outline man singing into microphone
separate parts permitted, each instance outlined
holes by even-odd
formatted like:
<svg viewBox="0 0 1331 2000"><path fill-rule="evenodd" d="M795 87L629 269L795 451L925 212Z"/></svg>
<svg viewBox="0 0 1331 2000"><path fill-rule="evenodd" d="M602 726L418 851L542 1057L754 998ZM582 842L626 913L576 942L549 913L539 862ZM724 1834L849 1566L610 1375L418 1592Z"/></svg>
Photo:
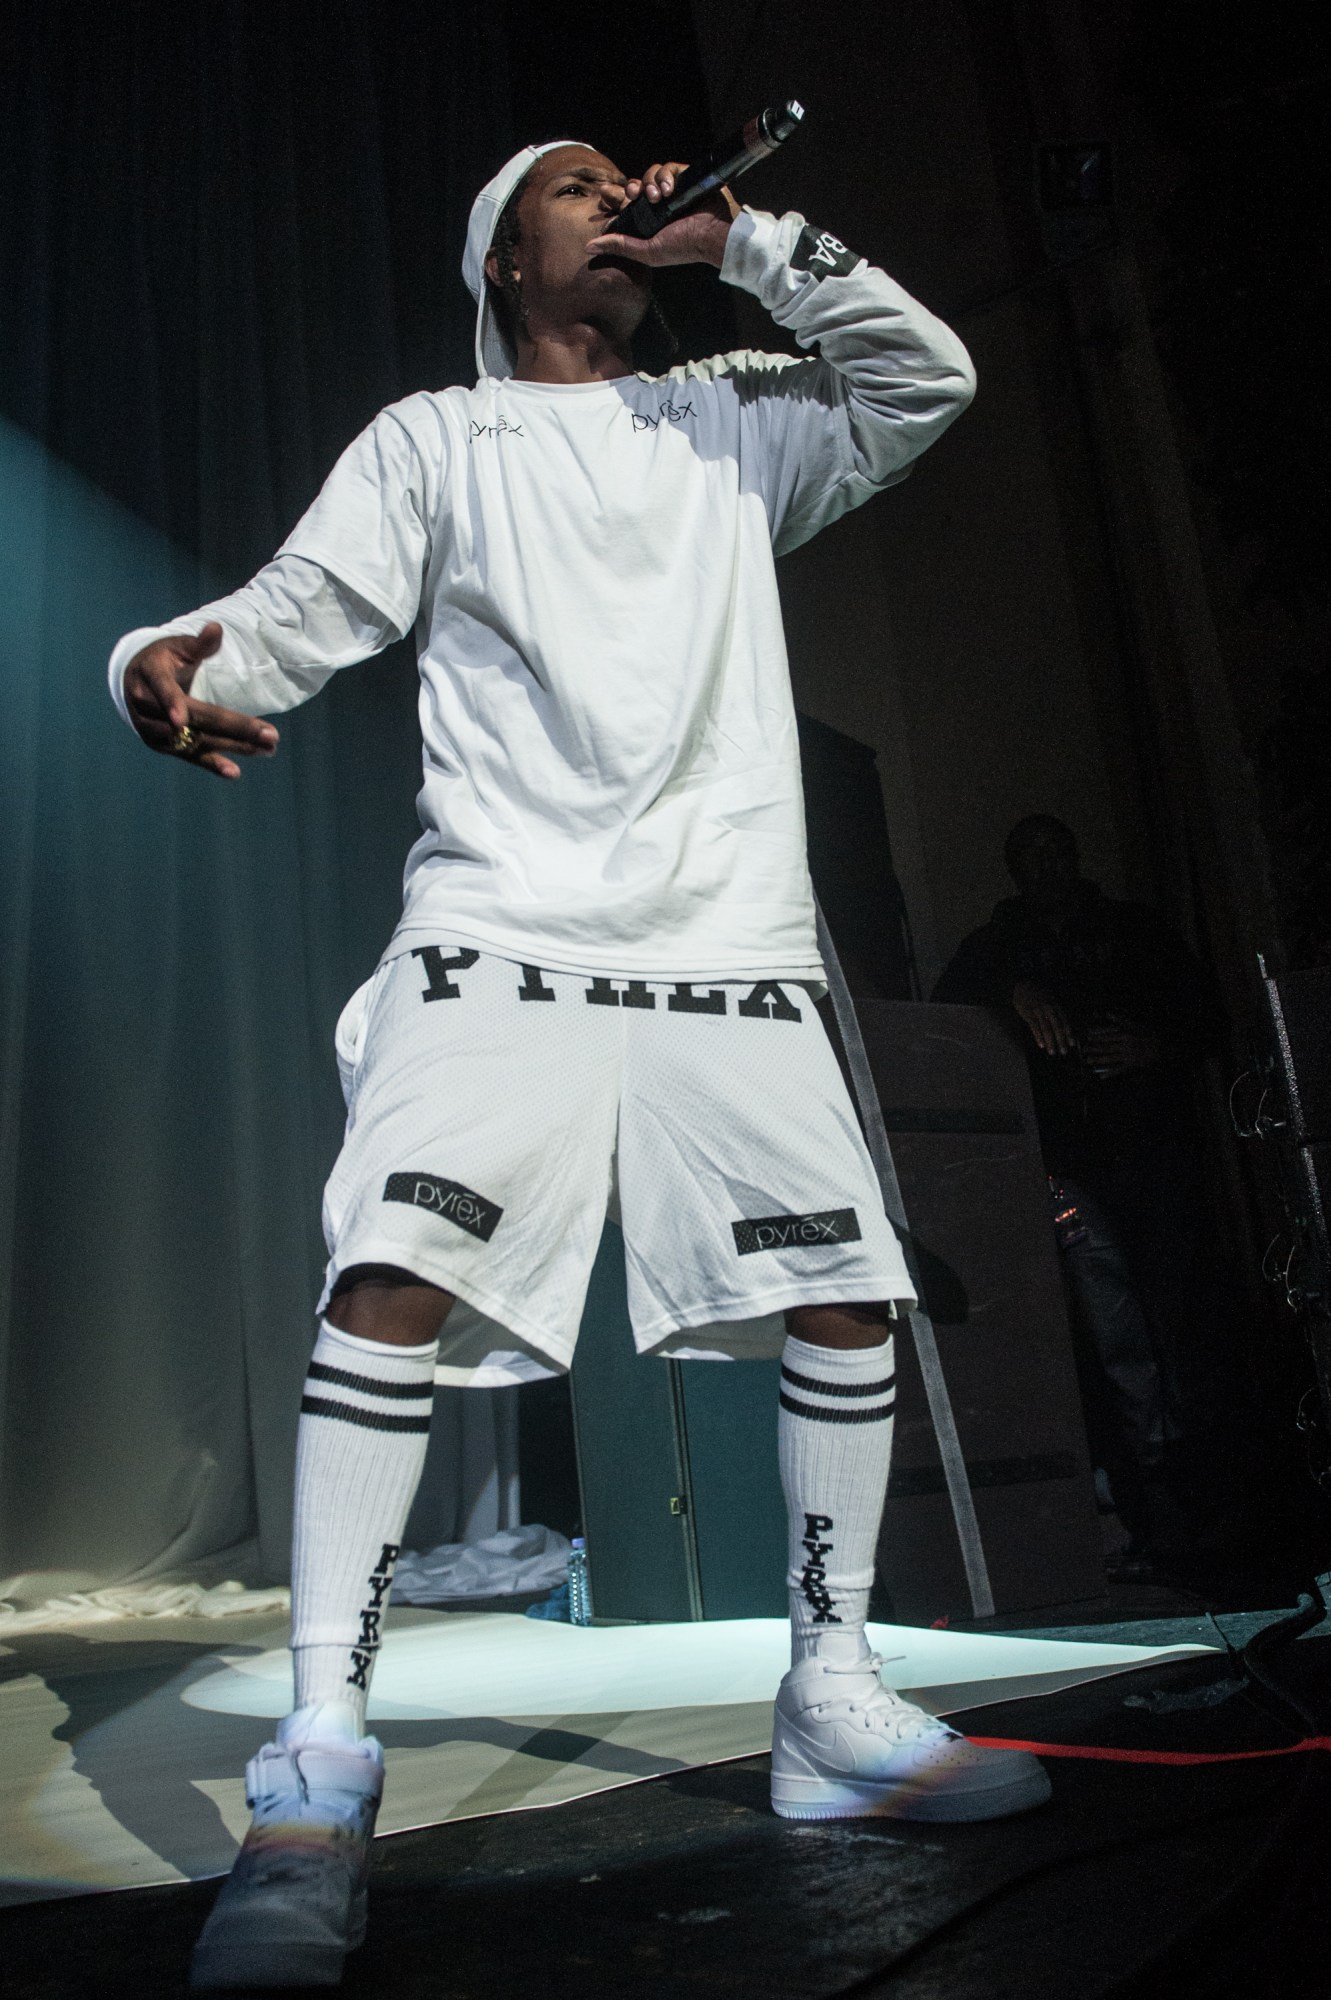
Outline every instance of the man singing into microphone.
<svg viewBox="0 0 1331 2000"><path fill-rule="evenodd" d="M893 1426L892 1304L912 1291L841 1076L812 1004L821 976L805 855L797 745L773 559L901 477L971 399L974 375L960 341L883 274L795 213L778 220L717 195L646 240L601 232L628 199L668 197L683 167L659 164L632 181L591 146L561 142L524 150L480 193L472 212L463 272L478 303L476 388L417 393L386 410L350 445L277 557L234 596L118 645L110 677L120 708L148 745L234 781L241 756L274 754L274 715L413 629L419 656L424 776L399 928L338 1029L349 1124L324 1200L329 1269L299 1423L292 1583L295 1707L247 1771L255 1821L194 1955L195 1985L334 1983L364 1928L368 1851L383 1773L364 1713L399 1541L424 1460L433 1382L511 1383L568 1367L607 1205L622 1218L634 1336L642 1353L782 1353L779 1457L789 1513L792 1665L777 1695L771 1796L782 1815L982 1819L1039 1804L1049 1783L1033 1758L973 1746L883 1686L863 1632ZM793 332L808 358L741 352L651 375L634 369L656 265L709 262Z"/></svg>

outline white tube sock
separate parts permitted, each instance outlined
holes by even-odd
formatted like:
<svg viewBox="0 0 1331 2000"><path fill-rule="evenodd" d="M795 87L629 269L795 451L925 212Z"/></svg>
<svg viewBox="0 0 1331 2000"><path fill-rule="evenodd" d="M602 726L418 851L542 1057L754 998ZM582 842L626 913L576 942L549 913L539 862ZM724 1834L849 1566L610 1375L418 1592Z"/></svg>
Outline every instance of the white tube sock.
<svg viewBox="0 0 1331 2000"><path fill-rule="evenodd" d="M431 1416L437 1341L405 1348L350 1335L323 1321L306 1378L297 1439L292 1577L292 1645L296 1708L335 1701L353 1707L358 1735L364 1732L366 1701L401 1537L423 1468Z"/></svg>
<svg viewBox="0 0 1331 2000"><path fill-rule="evenodd" d="M895 1390L893 1337L877 1347L846 1350L807 1344L791 1336L786 1339L782 1360L778 1446L782 1483L788 1508L790 1563L788 1574L794 1664L837 1636L835 1649L861 1648L889 1467Z"/></svg>

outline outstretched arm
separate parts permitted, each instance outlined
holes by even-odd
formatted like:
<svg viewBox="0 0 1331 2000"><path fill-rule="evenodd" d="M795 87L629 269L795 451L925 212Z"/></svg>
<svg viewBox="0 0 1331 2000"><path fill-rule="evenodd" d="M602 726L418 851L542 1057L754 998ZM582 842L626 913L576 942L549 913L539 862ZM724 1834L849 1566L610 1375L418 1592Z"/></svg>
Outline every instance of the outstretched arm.
<svg viewBox="0 0 1331 2000"><path fill-rule="evenodd" d="M273 754L278 732L254 718L283 712L310 698L337 669L365 660L411 629L418 610L430 541L422 464L399 405L385 411L344 450L314 502L277 555L242 589L166 626L126 634L110 657L111 696L123 716L153 750L187 758L224 779L239 778L238 757Z"/></svg>
<svg viewBox="0 0 1331 2000"><path fill-rule="evenodd" d="M244 588L165 627L126 634L110 659L111 693L121 713L152 750L183 757L225 779L239 778L238 758L275 754L278 730L258 717L283 712L312 697L337 669L372 656L401 635L396 623L315 562L293 555L276 557Z"/></svg>

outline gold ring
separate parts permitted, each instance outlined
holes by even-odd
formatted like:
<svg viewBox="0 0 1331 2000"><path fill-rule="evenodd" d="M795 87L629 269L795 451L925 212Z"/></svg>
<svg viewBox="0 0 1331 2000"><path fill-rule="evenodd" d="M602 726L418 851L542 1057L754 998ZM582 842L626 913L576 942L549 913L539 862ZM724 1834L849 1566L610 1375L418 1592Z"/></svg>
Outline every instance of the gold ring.
<svg viewBox="0 0 1331 2000"><path fill-rule="evenodd" d="M177 729L173 733L170 747L173 754L187 758L193 757L198 751L200 747L199 741L194 731L188 724Z"/></svg>

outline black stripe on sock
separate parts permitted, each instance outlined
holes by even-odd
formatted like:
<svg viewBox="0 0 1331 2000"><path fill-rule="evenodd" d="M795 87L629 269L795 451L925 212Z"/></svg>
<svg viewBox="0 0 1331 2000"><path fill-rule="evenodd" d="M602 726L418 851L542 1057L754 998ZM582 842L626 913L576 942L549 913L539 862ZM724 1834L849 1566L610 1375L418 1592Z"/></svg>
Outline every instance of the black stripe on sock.
<svg viewBox="0 0 1331 2000"><path fill-rule="evenodd" d="M384 1432L428 1433L431 1420L429 1414L415 1415L376 1412L348 1404L304 1395L300 1406L302 1415L321 1416Z"/></svg>
<svg viewBox="0 0 1331 2000"><path fill-rule="evenodd" d="M781 1369L782 1379L797 1389L833 1397L852 1398L864 1398L884 1394L893 1389L895 1382L895 1373L879 1381L860 1384L846 1384L827 1382L796 1373L783 1363Z"/></svg>
<svg viewBox="0 0 1331 2000"><path fill-rule="evenodd" d="M865 1423L885 1420L894 1414L894 1401L883 1406L870 1409L861 1408L849 1409L826 1409L790 1398L783 1389L778 1396L781 1408L794 1415L818 1421L841 1423Z"/></svg>
<svg viewBox="0 0 1331 2000"><path fill-rule="evenodd" d="M381 1380L311 1360L307 1373L309 1379L389 1399L411 1399L422 1400L433 1397L433 1381L415 1384Z"/></svg>

